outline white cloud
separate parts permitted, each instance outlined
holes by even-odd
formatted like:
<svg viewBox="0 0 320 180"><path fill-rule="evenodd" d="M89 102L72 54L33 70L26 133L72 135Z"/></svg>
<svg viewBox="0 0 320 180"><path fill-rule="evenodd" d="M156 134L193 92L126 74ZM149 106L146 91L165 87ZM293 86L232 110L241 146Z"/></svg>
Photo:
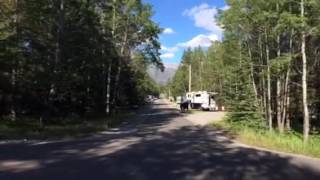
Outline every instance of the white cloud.
<svg viewBox="0 0 320 180"><path fill-rule="evenodd" d="M174 57L175 57L175 51L176 53L179 49L179 48L175 46L173 47L167 47L162 45L161 47L161 51L163 54L159 57L166 59L170 59Z"/></svg>
<svg viewBox="0 0 320 180"><path fill-rule="evenodd" d="M229 5L225 5L224 7L220 8L221 10L225 11L231 8L230 7Z"/></svg>
<svg viewBox="0 0 320 180"><path fill-rule="evenodd" d="M208 31L208 33L206 34L200 34L194 37L190 40L186 42L178 43L177 47L184 47L184 48L188 47L192 48L199 47L207 47L211 46L214 41L217 41L222 39L222 37L223 29L218 25L216 17L218 14L219 9L215 7L209 5L205 3L204 3L189 9L185 10L183 13L184 16L188 16L189 17L193 20L196 27L202 28ZM221 10L227 9L228 7L226 6L221 8Z"/></svg>
<svg viewBox="0 0 320 180"><path fill-rule="evenodd" d="M168 52L170 53L165 53L160 56L161 58L166 59L170 59L175 57L175 55L176 54L172 53Z"/></svg>
<svg viewBox="0 0 320 180"><path fill-rule="evenodd" d="M206 29L207 30L218 35L219 36L221 36L222 32L222 28L217 24L216 16L218 13L218 9L215 7L210 7L208 4L204 3L202 5L196 6L191 9L188 9L183 12L184 17L185 16L188 16L194 21L195 25L195 26Z"/></svg>
<svg viewBox="0 0 320 180"><path fill-rule="evenodd" d="M178 44L179 47L188 47L192 48L199 47L207 47L211 46L213 42L219 40L219 39L218 35L214 34L207 35L201 34L196 36L189 41L181 43Z"/></svg>
<svg viewBox="0 0 320 180"><path fill-rule="evenodd" d="M173 34L176 32L171 28L165 28L163 32L163 34Z"/></svg>
<svg viewBox="0 0 320 180"><path fill-rule="evenodd" d="M161 51L166 52L173 52L171 53L176 52L178 51L178 47L171 47L161 46Z"/></svg>

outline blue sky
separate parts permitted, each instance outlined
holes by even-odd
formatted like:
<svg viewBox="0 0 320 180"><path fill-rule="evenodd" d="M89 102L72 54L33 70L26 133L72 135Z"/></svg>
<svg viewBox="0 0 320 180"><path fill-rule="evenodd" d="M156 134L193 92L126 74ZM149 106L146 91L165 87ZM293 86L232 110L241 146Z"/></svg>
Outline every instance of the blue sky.
<svg viewBox="0 0 320 180"><path fill-rule="evenodd" d="M161 28L164 28L164 32L160 36L160 41L162 45L161 58L167 66L174 66L179 64L184 49L191 47L191 48L200 46L205 47L210 46L212 41L221 39L222 35L222 29L216 24L215 17L218 9L226 9L227 7L223 0L143 0L152 5L155 13L153 19L159 24Z"/></svg>

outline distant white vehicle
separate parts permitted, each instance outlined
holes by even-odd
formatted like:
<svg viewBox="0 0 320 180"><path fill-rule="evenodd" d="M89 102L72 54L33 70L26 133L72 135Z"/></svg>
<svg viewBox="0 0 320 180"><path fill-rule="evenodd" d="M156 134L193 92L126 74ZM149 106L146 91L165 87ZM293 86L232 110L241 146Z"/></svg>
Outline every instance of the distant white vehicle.
<svg viewBox="0 0 320 180"><path fill-rule="evenodd" d="M217 95L217 93L213 92L201 91L197 91L199 92L190 92L186 94L187 100L188 100L191 107L192 108L198 108L204 110L210 110L210 111L218 109L217 108L217 107L215 99L215 95Z"/></svg>

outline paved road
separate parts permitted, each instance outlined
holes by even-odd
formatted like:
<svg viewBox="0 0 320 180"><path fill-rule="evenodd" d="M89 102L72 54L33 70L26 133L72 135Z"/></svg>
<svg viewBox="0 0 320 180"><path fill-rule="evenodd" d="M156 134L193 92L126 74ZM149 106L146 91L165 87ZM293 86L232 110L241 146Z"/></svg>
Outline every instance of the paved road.
<svg viewBox="0 0 320 180"><path fill-rule="evenodd" d="M85 180L89 179L106 180L140 180L209 179L282 179L320 179L320 161L314 159L286 156L274 153L239 146L228 139L223 137L221 132L208 127L195 126L174 110L160 101L151 108L142 113L135 119L118 129L113 129L85 139L55 142L46 142L6 143L0 144L0 180L26 179L35 180Z"/></svg>

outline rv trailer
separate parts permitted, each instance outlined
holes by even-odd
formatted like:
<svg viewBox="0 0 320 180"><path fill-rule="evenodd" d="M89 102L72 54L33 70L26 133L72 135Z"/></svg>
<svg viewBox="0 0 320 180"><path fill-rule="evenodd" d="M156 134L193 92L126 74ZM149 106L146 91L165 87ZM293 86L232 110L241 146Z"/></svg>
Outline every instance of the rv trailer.
<svg viewBox="0 0 320 180"><path fill-rule="evenodd" d="M190 92L186 94L186 97L189 102L191 108L194 109L199 109L212 111L217 109L216 101L215 100L215 96L219 93L203 91L199 91L197 92Z"/></svg>

